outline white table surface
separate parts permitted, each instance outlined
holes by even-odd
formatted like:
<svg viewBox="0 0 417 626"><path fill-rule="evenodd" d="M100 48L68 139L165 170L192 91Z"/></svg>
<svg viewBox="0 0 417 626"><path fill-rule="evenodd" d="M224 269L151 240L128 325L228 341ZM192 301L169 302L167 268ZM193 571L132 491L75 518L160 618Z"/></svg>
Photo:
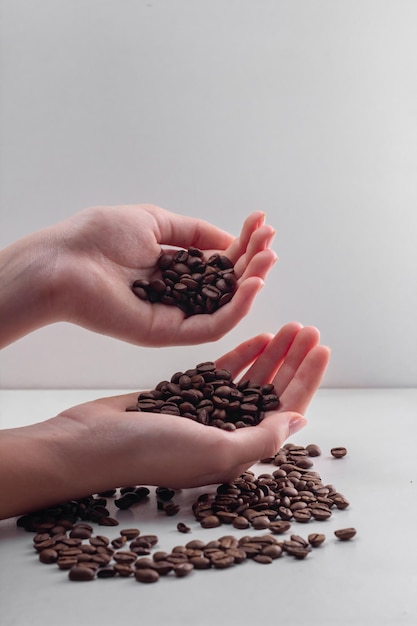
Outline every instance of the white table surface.
<svg viewBox="0 0 417 626"><path fill-rule="evenodd" d="M52 565L40 564L32 546L32 534L16 528L15 519L0 521L0 626L72 625L136 623L158 625L250 625L260 623L295 625L417 625L417 558L416 535L417 505L417 389L319 390L308 412L309 425L290 440L299 444L318 443L323 453L314 464L324 483L333 483L352 503L346 511L336 511L328 522L293 523L291 531L306 537L311 532L325 532L327 540L302 562L286 556L267 566L248 561L227 570L195 571L184 580L169 576L152 585L139 584L133 579L96 580L87 584L68 582L67 573ZM153 491L149 503L124 512L117 512L122 526L111 528L97 527L97 533L114 538L122 527L136 527L159 536L158 549L168 550L193 538L208 540L232 533L241 536L250 532L234 530L229 525L210 530L203 530L193 518L190 507L200 490L187 490L175 498L181 505L181 512L173 518L158 513ZM113 393L94 390L0 391L0 427L20 426L51 417L64 408L80 402ZM340 542L332 535L335 529L350 526L357 528L357 536L350 542ZM347 446L348 455L339 461L330 456L330 447ZM178 521L186 522L193 529L188 535L181 534L175 529ZM276 466L259 464L253 468L256 473L272 471Z"/></svg>

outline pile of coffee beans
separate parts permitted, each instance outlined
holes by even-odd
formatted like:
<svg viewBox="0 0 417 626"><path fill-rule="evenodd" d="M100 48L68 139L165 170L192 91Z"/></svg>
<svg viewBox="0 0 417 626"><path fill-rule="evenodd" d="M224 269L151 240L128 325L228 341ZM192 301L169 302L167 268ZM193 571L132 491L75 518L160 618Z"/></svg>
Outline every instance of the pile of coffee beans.
<svg viewBox="0 0 417 626"><path fill-rule="evenodd" d="M211 528L226 524L230 524L238 529L254 528L268 530L272 533L280 533L291 522L307 523L311 520L324 521L331 517L333 509L343 510L349 506L349 501L330 484L323 484L320 475L311 469L313 465L311 458L321 451L315 444L306 447L289 443L283 446L274 457L262 460L278 467L271 473L262 473L256 477L253 472L248 471L232 482L219 485L214 492L202 493L192 507L195 518L205 528Z"/></svg>
<svg viewBox="0 0 417 626"><path fill-rule="evenodd" d="M162 253L157 262L157 268L161 274L160 278L149 281L145 279L136 279L132 286L132 290L139 298L150 302L176 306L182 310L187 317L198 314L211 314L226 304L232 299L237 286L237 280L232 261L225 256L218 253L213 254L206 261L202 251L195 247L191 247L186 250L181 249L174 254Z"/></svg>
<svg viewBox="0 0 417 626"><path fill-rule="evenodd" d="M348 500L332 485L323 483L319 474L312 470L312 458L322 454L316 443L303 446L287 443L274 456L261 460L276 467L271 473L255 474L249 470L232 482L219 485L209 492L202 493L192 505L194 516L203 528L214 528L227 523L236 530L266 531L267 534L242 536L228 535L207 542L197 539L176 546L169 552L157 549L159 540L156 534L142 534L138 528L122 528L114 539L94 533L93 523L102 526L118 526L119 521L111 516L107 501L111 497L115 507L122 510L149 500L150 490L143 486L133 486L114 489L38 511L21 517L17 521L17 525L34 534L33 545L41 563L55 565L62 570L66 570L70 581L88 581L118 577L127 578L144 583L152 583L169 574L179 578L187 576L195 570L224 569L250 560L262 564L269 564L285 555L304 560L313 549L321 546L326 539L324 533L312 532L305 538L293 533L283 540L276 537L289 532L293 524L328 520L334 509L343 510L349 506ZM176 515L181 509L174 501L176 490L161 486L155 489L157 508L169 515ZM333 534L338 541L346 542L356 537L356 528L349 527L336 529ZM191 533L193 528L179 521L176 526L179 533Z"/></svg>
<svg viewBox="0 0 417 626"><path fill-rule="evenodd" d="M325 540L325 535L318 533L310 533L306 539L293 533L288 540L280 541L272 534L237 537L229 534L207 542L196 539L190 541L183 545L177 545L169 552L157 550L151 554L152 549L158 544L158 537L154 535L142 535L138 528L121 529L119 536L112 540L103 535L95 535L92 526L84 522L74 524L66 523L59 525L43 524L33 539L33 545L40 562L44 564L55 564L59 569L68 571L68 578L72 581L81 582L118 577L126 578L131 577L142 583L153 583L172 572L178 579L187 576L194 570L225 569L240 564L249 559L260 564L269 564L286 554L297 559L305 559L313 548L320 547ZM342 540L351 539L357 532L352 528L336 530L335 535Z"/></svg>
<svg viewBox="0 0 417 626"><path fill-rule="evenodd" d="M217 369L214 362L209 361L197 364L195 368L182 372L175 373L169 381L165 380L158 383L153 390L139 393L137 404L127 407L127 411L141 411L171 414L186 417L205 425L215 426L228 430L257 425L263 419L265 412L279 408L279 398L272 384L259 385L244 379L235 384L230 371L226 369Z"/></svg>

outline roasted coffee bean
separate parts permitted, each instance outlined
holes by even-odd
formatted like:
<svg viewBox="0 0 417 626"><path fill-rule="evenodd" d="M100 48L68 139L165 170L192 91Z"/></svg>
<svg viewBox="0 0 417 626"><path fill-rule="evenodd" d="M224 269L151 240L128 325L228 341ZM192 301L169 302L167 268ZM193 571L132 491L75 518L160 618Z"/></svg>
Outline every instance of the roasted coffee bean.
<svg viewBox="0 0 417 626"><path fill-rule="evenodd" d="M126 540L130 541L134 539L139 536L140 532L140 530L136 528L130 528L126 529L121 529L120 532L121 537L126 539Z"/></svg>
<svg viewBox="0 0 417 626"><path fill-rule="evenodd" d="M282 555L282 547L276 544L272 544L264 547L261 552L262 555L266 555L272 559L276 559L281 557Z"/></svg>
<svg viewBox="0 0 417 626"><path fill-rule="evenodd" d="M291 524L289 521L283 520L278 520L280 521L275 521L270 523L268 530L273 533L276 534L281 534L287 531L291 528Z"/></svg>
<svg viewBox="0 0 417 626"><path fill-rule="evenodd" d="M331 455L335 458L343 458L347 453L347 449L344 447L333 447L331 450Z"/></svg>
<svg viewBox="0 0 417 626"><path fill-rule="evenodd" d="M54 563L57 561L58 557L58 552L55 550L51 548L47 548L39 552L39 560L43 563L49 564Z"/></svg>
<svg viewBox="0 0 417 626"><path fill-rule="evenodd" d="M98 524L101 526L111 527L119 525L119 521L116 519L110 516L105 516L98 520Z"/></svg>
<svg viewBox="0 0 417 626"><path fill-rule="evenodd" d="M243 516L237 516L232 520L232 525L237 529L244 529L249 528L250 524L247 518Z"/></svg>
<svg viewBox="0 0 417 626"><path fill-rule="evenodd" d="M110 542L109 538L102 535L96 535L98 536L93 536L89 538L89 541L92 546L99 547L97 546L103 547L107 547L108 546Z"/></svg>
<svg viewBox="0 0 417 626"><path fill-rule="evenodd" d="M69 571L69 579L72 581L92 581L95 577L95 573L93 569L88 567L84 565L74 565Z"/></svg>
<svg viewBox="0 0 417 626"><path fill-rule="evenodd" d="M159 573L153 568L140 568L135 570L135 577L136 581L144 583L156 583L159 579Z"/></svg>
<svg viewBox="0 0 417 626"><path fill-rule="evenodd" d="M210 515L206 517L205 517L200 521L200 525L204 528L213 528L217 527L221 525L221 522L219 518L215 515Z"/></svg>
<svg viewBox="0 0 417 626"><path fill-rule="evenodd" d="M198 364L194 369L176 373L171 377L171 381L162 381L156 385L154 390L138 394L137 405L138 411L159 412L187 417L205 425L216 426L226 430L233 431L238 427L257 425L264 417L265 411L275 407L279 400L277 395L271 393L271 386L255 387L253 385L242 392L232 380L231 372L223 369L217 369L214 362L210 361ZM161 503L172 498L174 494L173 490L161 487L156 489L159 510L166 510ZM121 490L122 496L114 502L120 508L130 508L131 491L125 492ZM174 507L169 507L167 511L174 511ZM270 403L273 397L275 404Z"/></svg>
<svg viewBox="0 0 417 626"><path fill-rule="evenodd" d="M98 570L97 573L97 578L103 579L112 578L116 576L117 572L115 568L111 566L106 566L108 567L103 567Z"/></svg>
<svg viewBox="0 0 417 626"><path fill-rule="evenodd" d="M321 533L312 533L308 535L308 540L309 544L313 547L317 547L321 545L325 540L325 535Z"/></svg>
<svg viewBox="0 0 417 626"><path fill-rule="evenodd" d="M160 576L164 576L168 574L172 571L174 567L173 564L165 560L161 560L154 563L152 568L156 570Z"/></svg>
<svg viewBox="0 0 417 626"><path fill-rule="evenodd" d="M163 510L167 516L173 516L178 514L180 510L180 506L177 504L172 502L168 502L163 504Z"/></svg>
<svg viewBox="0 0 417 626"><path fill-rule="evenodd" d="M262 554L257 554L254 556L252 558L253 561L263 564L271 564L273 561L272 557L269 556L261 553Z"/></svg>
<svg viewBox="0 0 417 626"><path fill-rule="evenodd" d="M59 556L56 562L59 568L60 569L64 570L68 570L75 566L78 562L78 558L76 556L70 557L63 556L65 557L63 557Z"/></svg>
<svg viewBox="0 0 417 626"><path fill-rule="evenodd" d="M194 568L194 566L190 561L174 565L173 569L176 577L181 578L187 576L191 573Z"/></svg>
<svg viewBox="0 0 417 626"><path fill-rule="evenodd" d="M177 525L177 530L182 533L187 533L191 531L191 528L189 527L185 524L181 522L180 521Z"/></svg>
<svg viewBox="0 0 417 626"><path fill-rule="evenodd" d="M191 253L190 250L180 250L172 256L167 253L162 253L157 262L157 267L161 273L161 277L151 281L140 279L135 280L132 285L132 291L141 299L153 303L160 302L167 305L174 305L182 309L187 317L192 315L204 313L211 313L230 301L236 291L237 279L234 273L233 263L223 255L213 255L205 262L204 253L196 249L195 253ZM166 294L171 288L173 296Z"/></svg>
<svg viewBox="0 0 417 626"><path fill-rule="evenodd" d="M129 564L134 563L137 559L137 553L132 551L124 551L120 550L114 554L113 557L114 560L119 563L125 563Z"/></svg>
<svg viewBox="0 0 417 626"><path fill-rule="evenodd" d="M216 569L225 569L230 567L233 566L235 562L233 557L229 555L223 553L219 555L213 555L210 559L212 566Z"/></svg>
<svg viewBox="0 0 417 626"><path fill-rule="evenodd" d="M131 576L134 572L133 568L130 564L126 563L120 563L115 562L114 568L117 573L120 577L127 577Z"/></svg>
<svg viewBox="0 0 417 626"><path fill-rule="evenodd" d="M197 570L209 569L211 567L211 563L210 559L204 556L196 556L192 557L189 557L189 561L194 567Z"/></svg>
<svg viewBox="0 0 417 626"><path fill-rule="evenodd" d="M349 528L345 528L334 531L335 536L340 540L344 541L352 539L357 533L356 529L351 527Z"/></svg>
<svg viewBox="0 0 417 626"><path fill-rule="evenodd" d="M75 538L86 539L90 538L92 534L92 530L90 530L87 528L83 526L74 526L69 535L71 538Z"/></svg>
<svg viewBox="0 0 417 626"><path fill-rule="evenodd" d="M307 452L310 457L316 457L321 455L321 451L320 447L316 444L308 444L306 447Z"/></svg>

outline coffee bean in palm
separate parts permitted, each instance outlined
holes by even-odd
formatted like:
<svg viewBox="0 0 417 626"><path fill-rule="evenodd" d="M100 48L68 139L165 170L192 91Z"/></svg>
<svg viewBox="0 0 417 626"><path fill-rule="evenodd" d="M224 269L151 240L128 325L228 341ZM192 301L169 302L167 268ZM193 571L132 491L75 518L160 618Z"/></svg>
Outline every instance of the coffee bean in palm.
<svg viewBox="0 0 417 626"><path fill-rule="evenodd" d="M136 411L164 413L186 417L202 424L219 427L226 430L233 431L237 428L256 425L263 419L266 411L273 410L279 406L279 398L272 384L262 385L252 384L248 381L233 383L231 371L216 367L215 362L207 361L196 365L195 368L173 374L170 380L160 381L153 390L142 392L137 396ZM172 498L175 491L159 486L156 491L159 509L164 510L161 502ZM114 502L120 508L130 508L131 492L123 492L120 498ZM131 412L134 407L130 406L125 409Z"/></svg>
<svg viewBox="0 0 417 626"><path fill-rule="evenodd" d="M159 303L176 306L182 310L187 317L197 314L212 313L229 302L232 298L236 290L237 282L232 261L225 256L215 253L205 260L204 253L196 248L190 248L186 250L179 250L172 254L162 253L157 261L157 269L160 276L154 280L138 279L133 282L132 289L136 296L143 300L153 303Z"/></svg>

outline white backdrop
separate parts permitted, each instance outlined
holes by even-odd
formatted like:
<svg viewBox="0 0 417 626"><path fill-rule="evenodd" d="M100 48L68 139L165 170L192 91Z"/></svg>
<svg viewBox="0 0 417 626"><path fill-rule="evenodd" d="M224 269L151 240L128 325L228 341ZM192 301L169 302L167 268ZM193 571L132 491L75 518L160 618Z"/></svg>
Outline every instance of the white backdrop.
<svg viewBox="0 0 417 626"><path fill-rule="evenodd" d="M274 247L280 257L250 315L231 333L215 344L189 348L141 349L64 324L42 329L4 349L0 355L1 387L46 387L139 388L149 386L177 370L193 366L198 361L216 357L254 333L276 330L290 319L320 327L323 342L332 347L332 358L324 386L417 386L417 36L417 2L411 0L103 0L1 0L1 46L0 143L1 246L90 205L150 202L171 210L208 219L237 234L244 217L254 209L263 209L278 233Z"/></svg>

